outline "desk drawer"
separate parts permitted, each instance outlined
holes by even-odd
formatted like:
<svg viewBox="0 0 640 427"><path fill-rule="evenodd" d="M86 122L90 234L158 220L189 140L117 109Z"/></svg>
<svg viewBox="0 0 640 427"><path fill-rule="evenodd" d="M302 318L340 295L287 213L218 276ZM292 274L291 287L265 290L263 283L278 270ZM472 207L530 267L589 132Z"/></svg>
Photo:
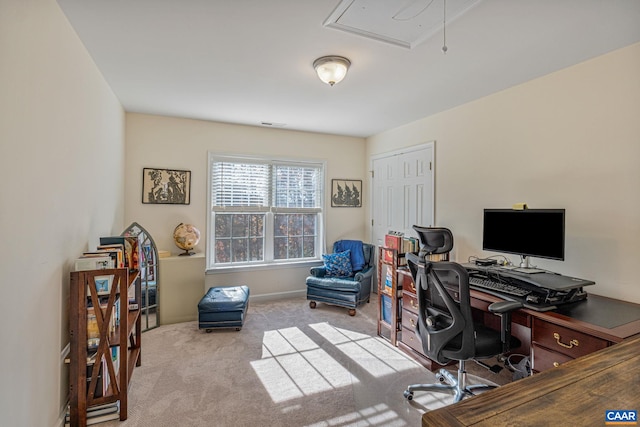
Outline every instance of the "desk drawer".
<svg viewBox="0 0 640 427"><path fill-rule="evenodd" d="M399 270L398 273L398 281L401 286L403 290L407 290L412 293L416 295L416 290L413 281L412 277L408 271L403 271Z"/></svg>
<svg viewBox="0 0 640 427"><path fill-rule="evenodd" d="M414 331L416 326L418 322L418 315L411 311L404 309L402 312L402 325L403 327L411 330Z"/></svg>
<svg viewBox="0 0 640 427"><path fill-rule="evenodd" d="M563 354L551 351L543 347L538 346L534 344L532 347L533 361L532 369L537 372L541 372L558 366L563 363L572 360L572 358Z"/></svg>
<svg viewBox="0 0 640 427"><path fill-rule="evenodd" d="M413 294L406 292L403 291L402 298L403 309L408 310L416 314L417 315L419 308L417 297Z"/></svg>
<svg viewBox="0 0 640 427"><path fill-rule="evenodd" d="M401 341L408 346L420 354L424 355L424 353L421 342L417 338L414 330L407 328L403 326L402 333L402 337ZM404 318L403 321L404 323Z"/></svg>
<svg viewBox="0 0 640 427"><path fill-rule="evenodd" d="M576 358L596 351L608 347L608 341L604 340L567 328L546 322L536 318L533 327L533 342L541 345L554 352L561 353L572 358Z"/></svg>

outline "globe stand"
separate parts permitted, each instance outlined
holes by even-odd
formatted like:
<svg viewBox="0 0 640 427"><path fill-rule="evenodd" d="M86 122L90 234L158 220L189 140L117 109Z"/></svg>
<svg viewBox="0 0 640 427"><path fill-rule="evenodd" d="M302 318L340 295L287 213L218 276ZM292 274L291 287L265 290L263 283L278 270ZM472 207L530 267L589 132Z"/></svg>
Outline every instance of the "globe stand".
<svg viewBox="0 0 640 427"><path fill-rule="evenodd" d="M185 250L185 252L179 254L178 256L191 256L195 254L195 252L190 252L189 250Z"/></svg>

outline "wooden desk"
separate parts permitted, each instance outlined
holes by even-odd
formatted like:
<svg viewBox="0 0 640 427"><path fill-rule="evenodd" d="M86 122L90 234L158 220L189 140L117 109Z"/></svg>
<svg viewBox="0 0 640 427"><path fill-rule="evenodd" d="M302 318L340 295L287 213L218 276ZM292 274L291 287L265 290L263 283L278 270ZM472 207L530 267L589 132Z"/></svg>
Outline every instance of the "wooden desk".
<svg viewBox="0 0 640 427"><path fill-rule="evenodd" d="M630 337L640 335L640 305L613 299L589 293L588 298L584 301L561 306L557 310L542 312L526 309L520 309L512 312L512 334L518 338L522 344L519 348L512 349L512 353L529 355L534 373L542 372L574 359L610 346ZM415 288L410 272L406 270L397 270L397 281L402 287L401 334L397 346L429 369L436 370L442 366L426 358L414 332L418 316L418 307ZM471 303L475 322L500 330L500 318L488 311L488 307L492 302L502 301L499 297L473 289L471 289Z"/></svg>
<svg viewBox="0 0 640 427"><path fill-rule="evenodd" d="M547 425L570 426L601 426L605 424L605 410L640 410L640 399L640 337L636 337L580 358L568 362L556 368L514 382L443 408L425 413L422 418L423 426L538 426Z"/></svg>
<svg viewBox="0 0 640 427"><path fill-rule="evenodd" d="M571 360L610 346L623 340L640 334L640 305L593 294L589 294L587 300L562 306L554 311L541 312L525 309L516 310L512 316L512 333L523 343L520 348L514 349L514 353L526 354L530 355L534 372L541 372ZM499 319L488 311L487 306L502 299L476 290L471 290L471 303L476 311L476 320L499 330Z"/></svg>

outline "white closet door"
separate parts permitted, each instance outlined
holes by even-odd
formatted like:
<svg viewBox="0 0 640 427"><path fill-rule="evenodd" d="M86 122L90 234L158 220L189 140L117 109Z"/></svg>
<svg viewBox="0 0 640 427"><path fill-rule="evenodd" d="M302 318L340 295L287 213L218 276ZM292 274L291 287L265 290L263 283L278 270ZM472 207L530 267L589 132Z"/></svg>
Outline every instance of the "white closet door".
<svg viewBox="0 0 640 427"><path fill-rule="evenodd" d="M390 230L403 232L408 236L417 237L411 226L416 225L433 226L434 198L434 183L433 142L377 157L372 159L372 242L377 245L383 245L384 235Z"/></svg>

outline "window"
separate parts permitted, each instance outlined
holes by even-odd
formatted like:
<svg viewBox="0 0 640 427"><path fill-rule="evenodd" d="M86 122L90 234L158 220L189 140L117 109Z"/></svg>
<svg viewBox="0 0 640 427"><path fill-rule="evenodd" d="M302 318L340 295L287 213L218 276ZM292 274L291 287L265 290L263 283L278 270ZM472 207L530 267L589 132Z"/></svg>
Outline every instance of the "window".
<svg viewBox="0 0 640 427"><path fill-rule="evenodd" d="M323 239L322 232L323 192L323 163L318 163L224 157L210 155L210 186L211 206L208 242L208 268L257 264L281 263L319 259Z"/></svg>

